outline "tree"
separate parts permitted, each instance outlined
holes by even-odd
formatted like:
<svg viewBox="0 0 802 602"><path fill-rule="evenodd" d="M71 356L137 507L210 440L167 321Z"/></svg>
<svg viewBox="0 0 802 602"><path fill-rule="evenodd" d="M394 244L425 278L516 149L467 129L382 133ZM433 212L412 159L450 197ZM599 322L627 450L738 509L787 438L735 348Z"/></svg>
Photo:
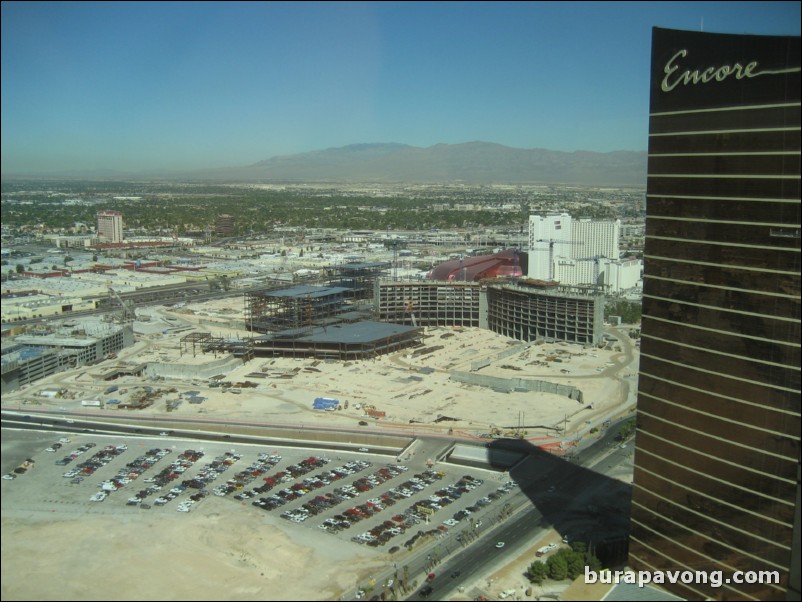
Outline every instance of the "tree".
<svg viewBox="0 0 802 602"><path fill-rule="evenodd" d="M568 564L565 557L559 554L552 556L548 559L546 564L548 568L549 578L556 580L565 580L568 576Z"/></svg>
<svg viewBox="0 0 802 602"><path fill-rule="evenodd" d="M636 418L631 418L624 423L620 428L618 435L615 437L620 441L624 441L634 434L636 427Z"/></svg>
<svg viewBox="0 0 802 602"><path fill-rule="evenodd" d="M569 552L566 554L568 578L572 580L575 579L583 573L585 565L584 554L573 552Z"/></svg>
<svg viewBox="0 0 802 602"><path fill-rule="evenodd" d="M547 577L548 579L549 570L546 564L539 560L536 560L528 567L526 575L530 582L540 585Z"/></svg>
<svg viewBox="0 0 802 602"><path fill-rule="evenodd" d="M603 565L599 558L593 554L589 550L585 556L585 563L591 572L597 572L602 570Z"/></svg>
<svg viewBox="0 0 802 602"><path fill-rule="evenodd" d="M25 269L23 265L21 264L16 264L15 270L17 274L18 274L22 273Z"/></svg>

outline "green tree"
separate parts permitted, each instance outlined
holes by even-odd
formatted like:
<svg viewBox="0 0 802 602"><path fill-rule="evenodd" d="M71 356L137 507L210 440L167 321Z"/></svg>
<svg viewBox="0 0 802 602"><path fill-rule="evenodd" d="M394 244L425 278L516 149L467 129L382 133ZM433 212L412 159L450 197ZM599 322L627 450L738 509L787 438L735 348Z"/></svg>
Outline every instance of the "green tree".
<svg viewBox="0 0 802 602"><path fill-rule="evenodd" d="M603 566L601 560L596 556L589 551L585 554L585 563L588 568L593 572L597 572L601 570Z"/></svg>
<svg viewBox="0 0 802 602"><path fill-rule="evenodd" d="M584 554L578 553L571 551L566 554L568 578L572 580L575 579L583 573L585 565Z"/></svg>
<svg viewBox="0 0 802 602"><path fill-rule="evenodd" d="M22 273L25 269L23 265L21 264L16 264L15 270L17 274L18 274Z"/></svg>
<svg viewBox="0 0 802 602"><path fill-rule="evenodd" d="M526 575L531 582L539 585L548 578L549 570L546 564L539 560L536 560L528 567Z"/></svg>
<svg viewBox="0 0 802 602"><path fill-rule="evenodd" d="M621 427L616 438L621 441L624 441L634 434L636 427L636 418L631 418L624 423Z"/></svg>
<svg viewBox="0 0 802 602"><path fill-rule="evenodd" d="M562 555L557 554L550 557L546 563L550 579L557 580L563 580L567 578L568 574L568 564L565 557Z"/></svg>

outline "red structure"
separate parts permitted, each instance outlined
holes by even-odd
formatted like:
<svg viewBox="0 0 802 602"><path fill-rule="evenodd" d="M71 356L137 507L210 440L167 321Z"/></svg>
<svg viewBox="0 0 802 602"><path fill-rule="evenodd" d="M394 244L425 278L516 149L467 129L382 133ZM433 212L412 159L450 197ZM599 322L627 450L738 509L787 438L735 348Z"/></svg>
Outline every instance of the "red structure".
<svg viewBox="0 0 802 602"><path fill-rule="evenodd" d="M427 279L439 281L476 281L484 279L502 277L522 277L525 272L525 266L521 264L526 261L526 255L521 253L514 249L509 249L493 255L468 257L461 259L448 261L437 266L428 274Z"/></svg>

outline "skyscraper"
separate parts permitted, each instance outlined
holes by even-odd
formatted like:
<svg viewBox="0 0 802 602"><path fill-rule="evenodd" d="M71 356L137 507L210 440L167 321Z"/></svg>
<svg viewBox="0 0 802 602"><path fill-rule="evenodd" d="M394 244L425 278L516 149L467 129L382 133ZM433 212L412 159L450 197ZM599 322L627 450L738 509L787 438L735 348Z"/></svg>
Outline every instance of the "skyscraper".
<svg viewBox="0 0 802 602"><path fill-rule="evenodd" d="M97 212L97 232L98 236L106 241L113 243L123 242L123 226L122 219L123 215L120 211L105 210Z"/></svg>
<svg viewBox="0 0 802 602"><path fill-rule="evenodd" d="M800 469L800 38L741 36L655 29L653 34L642 336L629 563L638 570L721 571L726 582L718 588L700 582L665 586L690 599L799 599ZM778 571L780 584L738 583L739 571Z"/></svg>
<svg viewBox="0 0 802 602"><path fill-rule="evenodd" d="M234 216L227 214L222 214L217 216L215 223L215 234L218 236L231 236L234 232Z"/></svg>
<svg viewBox="0 0 802 602"><path fill-rule="evenodd" d="M554 269L553 264L554 257L569 257L572 238L571 222L573 218L568 214L564 214L544 216L531 215L529 219L529 240L528 277L537 279L548 280L553 278Z"/></svg>

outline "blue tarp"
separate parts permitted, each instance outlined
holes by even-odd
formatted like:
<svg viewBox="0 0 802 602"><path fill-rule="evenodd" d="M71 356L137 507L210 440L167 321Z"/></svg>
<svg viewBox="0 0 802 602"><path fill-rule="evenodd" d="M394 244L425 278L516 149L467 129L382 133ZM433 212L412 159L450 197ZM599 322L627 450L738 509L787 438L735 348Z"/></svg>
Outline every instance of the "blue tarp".
<svg viewBox="0 0 802 602"><path fill-rule="evenodd" d="M317 410L323 410L332 409L339 405L339 400L331 398L316 398L313 404L313 408Z"/></svg>

